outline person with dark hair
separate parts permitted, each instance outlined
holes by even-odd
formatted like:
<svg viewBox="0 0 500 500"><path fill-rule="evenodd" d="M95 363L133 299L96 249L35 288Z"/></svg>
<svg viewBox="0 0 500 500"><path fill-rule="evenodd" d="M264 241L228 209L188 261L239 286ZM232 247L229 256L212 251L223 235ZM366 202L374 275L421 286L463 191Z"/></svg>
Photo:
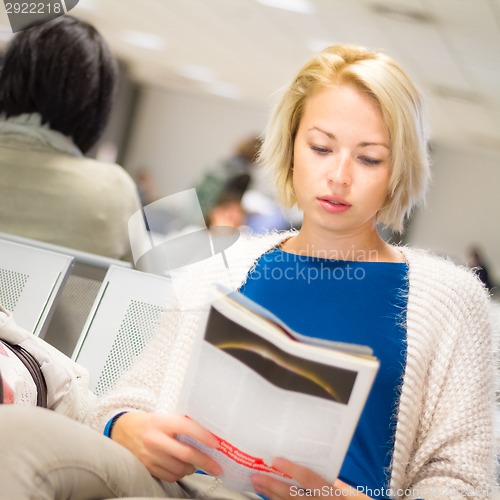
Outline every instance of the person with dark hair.
<svg viewBox="0 0 500 500"><path fill-rule="evenodd" d="M230 191L225 191L220 194L217 200L211 208L208 214L207 221L207 227L216 227L218 226L238 228L244 225L245 221L245 212L241 203L241 199L238 193L233 193Z"/></svg>
<svg viewBox="0 0 500 500"><path fill-rule="evenodd" d="M208 220L210 211L218 204L218 198L226 193L231 193L234 197L238 197L240 202L251 183L253 171L256 165L258 154L262 141L257 135L252 135L244 140L236 146L233 154L229 157L217 163L205 172L197 184L196 189L197 194L203 214Z"/></svg>
<svg viewBox="0 0 500 500"><path fill-rule="evenodd" d="M127 228L128 219L140 206L136 187L129 175L119 166L95 161L83 157L102 135L110 115L117 76L117 65L105 41L93 26L71 16L65 15L51 21L28 29L17 34L8 47L0 74L0 196L2 200L2 211L0 215L0 231L6 232L115 258L122 258L130 253Z"/></svg>
<svg viewBox="0 0 500 500"><path fill-rule="evenodd" d="M225 197L229 194L235 201L239 201L241 209L244 213L244 223L252 232L263 233L270 230L287 228L291 223L286 220L282 211L276 202L271 180L261 168L258 160L262 139L257 135L251 135L236 145L232 155L218 162L205 172L195 186L200 205L205 218L209 223L212 212L221 208L220 197ZM238 208L233 203L232 208Z"/></svg>

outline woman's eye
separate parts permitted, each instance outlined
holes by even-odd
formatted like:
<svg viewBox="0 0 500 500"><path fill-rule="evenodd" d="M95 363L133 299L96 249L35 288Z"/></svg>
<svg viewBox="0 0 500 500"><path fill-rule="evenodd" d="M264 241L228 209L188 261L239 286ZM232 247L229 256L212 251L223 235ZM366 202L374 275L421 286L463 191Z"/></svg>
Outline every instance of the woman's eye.
<svg viewBox="0 0 500 500"><path fill-rule="evenodd" d="M369 157L363 156L359 158L364 164L369 165L377 165L381 163L383 161L381 160Z"/></svg>
<svg viewBox="0 0 500 500"><path fill-rule="evenodd" d="M330 149L319 146L316 146L312 145L311 148L313 151L321 155L323 155L327 154L332 151Z"/></svg>

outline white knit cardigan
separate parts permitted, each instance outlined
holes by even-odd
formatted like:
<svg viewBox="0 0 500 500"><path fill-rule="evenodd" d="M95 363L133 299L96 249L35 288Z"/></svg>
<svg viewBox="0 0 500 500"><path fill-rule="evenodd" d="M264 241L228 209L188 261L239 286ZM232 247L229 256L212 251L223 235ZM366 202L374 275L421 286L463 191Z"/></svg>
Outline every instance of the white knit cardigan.
<svg viewBox="0 0 500 500"><path fill-rule="evenodd" d="M396 431L389 490L391 498L493 498L494 476L493 409L494 404L493 374L494 370L492 337L489 319L489 303L485 290L471 272L448 261L423 251L400 247L409 265L409 291L407 309L407 358L397 411L394 416ZM101 399L93 420L93 426L102 430L108 419L121 411L138 409L146 411L174 412L191 350L192 341L208 303L206 292L214 282L221 282L233 289L239 288L260 255L289 237L290 233L275 233L260 237L242 238L225 252L226 269L222 255L190 266L188 270L173 278L183 285L176 287L178 302L175 307L169 307L159 332L140 356L134 366L118 383L115 389Z"/></svg>

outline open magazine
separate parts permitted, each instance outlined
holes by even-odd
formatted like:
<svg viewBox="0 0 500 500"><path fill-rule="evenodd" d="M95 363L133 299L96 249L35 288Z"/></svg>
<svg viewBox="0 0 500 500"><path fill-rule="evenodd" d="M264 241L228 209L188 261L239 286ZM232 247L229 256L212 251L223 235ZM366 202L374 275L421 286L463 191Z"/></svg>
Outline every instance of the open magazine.
<svg viewBox="0 0 500 500"><path fill-rule="evenodd" d="M178 410L210 430L220 440L217 449L210 449L186 436L180 438L210 455L223 467L222 479L228 488L240 491L253 491L250 476L256 473L275 474L283 480L289 480L270 465L274 458L282 457L307 467L333 483L337 476L379 366L368 347L326 341L305 336L293 331L275 316L240 293L218 289L195 343L184 384Z"/></svg>

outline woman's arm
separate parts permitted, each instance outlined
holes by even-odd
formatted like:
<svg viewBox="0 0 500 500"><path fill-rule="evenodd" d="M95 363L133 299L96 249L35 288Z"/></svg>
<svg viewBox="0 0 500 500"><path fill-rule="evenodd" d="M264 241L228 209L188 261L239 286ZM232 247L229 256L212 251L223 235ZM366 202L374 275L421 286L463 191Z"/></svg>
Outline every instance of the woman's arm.
<svg viewBox="0 0 500 500"><path fill-rule="evenodd" d="M447 313L444 322L435 321L432 327L436 340L433 358L427 372L425 399L418 421L418 431L415 438L417 446L411 462L407 466L409 480L408 489L414 493L404 498L425 498L438 495L460 498L476 497L491 498L494 475L495 460L493 446L494 379L495 359L491 325L489 317L490 304L485 292L475 278L461 276L460 281L453 286L454 297L445 304Z"/></svg>
<svg viewBox="0 0 500 500"><path fill-rule="evenodd" d="M208 431L190 420L175 414L177 395L182 384L182 376L189 358L191 338L201 314L194 311L182 313L177 308L171 308L164 317L160 328L133 365L121 378L112 391L102 397L93 416L92 425L102 432L110 418L125 411L113 424L111 438L132 452L145 466L152 475L160 479L171 482L178 480L199 468L213 475L219 475L221 471L219 466L209 457L192 447L177 440L176 435L185 434L210 447L216 446L214 439Z"/></svg>
<svg viewBox="0 0 500 500"><path fill-rule="evenodd" d="M171 414L175 413L179 393L191 350L192 339L196 331L201 314L196 311L182 312L174 305L168 305L156 333L133 364L121 377L112 390L99 398L97 406L92 416L92 426L102 432L109 419L123 411L142 411L150 413L158 412Z"/></svg>

